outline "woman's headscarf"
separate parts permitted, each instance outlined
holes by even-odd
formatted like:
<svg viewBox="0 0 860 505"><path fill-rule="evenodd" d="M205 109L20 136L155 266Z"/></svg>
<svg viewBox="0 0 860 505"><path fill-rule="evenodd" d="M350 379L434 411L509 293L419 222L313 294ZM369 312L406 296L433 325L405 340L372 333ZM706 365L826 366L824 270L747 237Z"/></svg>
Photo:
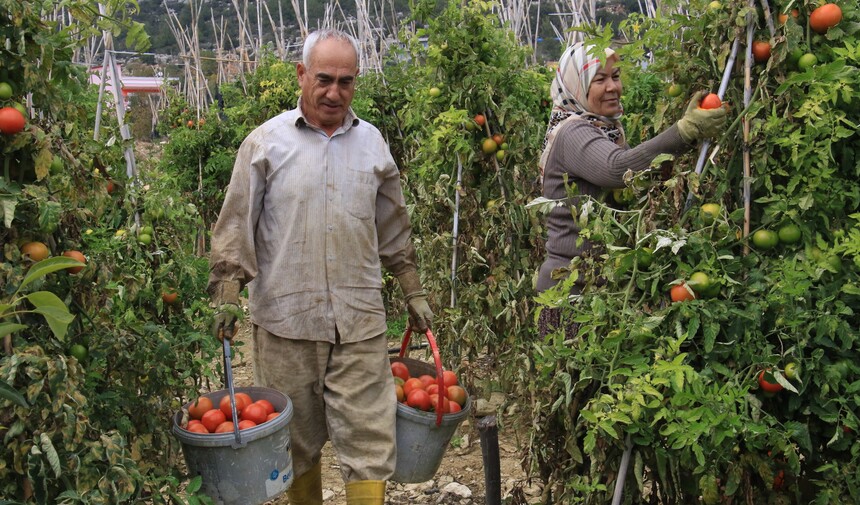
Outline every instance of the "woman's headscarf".
<svg viewBox="0 0 860 505"><path fill-rule="evenodd" d="M541 175L543 175L544 165L554 137L553 131L563 121L573 116L589 121L604 132L613 142L624 143L624 131L618 119L622 114L609 118L595 114L588 110L587 96L590 85L595 75L605 63L618 57L612 49L606 47L604 60L594 57L591 53L595 46L585 46L581 41L567 48L560 59L556 73L551 85L551 94L554 106L549 121L540 163Z"/></svg>

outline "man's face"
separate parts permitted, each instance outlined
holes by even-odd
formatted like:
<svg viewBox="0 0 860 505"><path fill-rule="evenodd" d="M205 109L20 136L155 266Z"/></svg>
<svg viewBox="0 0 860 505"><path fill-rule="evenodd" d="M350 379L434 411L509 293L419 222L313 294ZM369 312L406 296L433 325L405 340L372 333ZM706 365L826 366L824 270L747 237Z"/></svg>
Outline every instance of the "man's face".
<svg viewBox="0 0 860 505"><path fill-rule="evenodd" d="M358 73L357 56L351 44L344 40L326 39L317 43L310 56L310 63L307 67L302 63L297 64L297 74L302 93L302 112L310 123L321 128L330 134L341 126L349 108L355 92L355 80Z"/></svg>

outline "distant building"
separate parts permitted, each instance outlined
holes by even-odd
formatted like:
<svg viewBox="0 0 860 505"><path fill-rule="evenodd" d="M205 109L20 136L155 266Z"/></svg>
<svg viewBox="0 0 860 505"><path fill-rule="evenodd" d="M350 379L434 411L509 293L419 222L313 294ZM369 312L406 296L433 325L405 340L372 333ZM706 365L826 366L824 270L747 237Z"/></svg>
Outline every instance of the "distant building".
<svg viewBox="0 0 860 505"><path fill-rule="evenodd" d="M121 84L121 92L124 99L128 100L128 96L132 94L160 94L164 93L166 89L174 84L179 82L179 78L158 77L146 77L126 76L122 75L122 66L118 64L119 77ZM90 83L97 86L101 84L102 65L90 68ZM113 94L114 88L114 84L108 74L105 90Z"/></svg>

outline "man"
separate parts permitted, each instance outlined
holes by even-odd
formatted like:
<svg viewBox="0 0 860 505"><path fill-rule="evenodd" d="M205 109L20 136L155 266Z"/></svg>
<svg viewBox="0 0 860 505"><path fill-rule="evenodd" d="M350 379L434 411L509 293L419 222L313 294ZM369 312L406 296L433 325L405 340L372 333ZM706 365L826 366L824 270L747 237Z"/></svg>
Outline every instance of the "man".
<svg viewBox="0 0 860 505"><path fill-rule="evenodd" d="M358 43L344 32L327 30L311 33L304 44L302 62L296 65L302 94L297 107L264 123L247 137L238 152L229 188L212 237L209 291L217 308L215 331L221 337L233 327L240 288L248 283L256 384L285 392L293 402L291 434L295 481L287 493L293 505L322 504L320 462L322 446L330 439L340 464L349 505L383 505L386 481L394 472L396 398L387 352L385 313L381 294L383 265L398 278L415 331L425 332L433 317L419 280L409 222L396 165L378 129L356 117L350 107L358 73Z"/></svg>

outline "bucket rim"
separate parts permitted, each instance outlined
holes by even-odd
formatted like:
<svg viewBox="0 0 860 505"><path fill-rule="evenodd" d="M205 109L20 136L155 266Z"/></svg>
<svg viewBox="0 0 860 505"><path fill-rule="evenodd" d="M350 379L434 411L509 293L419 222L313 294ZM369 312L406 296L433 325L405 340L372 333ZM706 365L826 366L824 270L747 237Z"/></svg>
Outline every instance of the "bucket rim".
<svg viewBox="0 0 860 505"><path fill-rule="evenodd" d="M263 392L280 396L286 403L278 416L268 422L249 428L240 431L243 445L266 437L288 426L293 416L292 401L287 395L275 389L258 386L248 386L244 387L235 387L234 392L255 393ZM182 414L181 409L173 415L172 431L182 443L202 447L218 447L236 445L235 431L224 433L197 433L188 431L179 425ZM202 397L207 397L216 405L229 393L227 389L224 389L198 395ZM193 399L182 406L186 409L194 400Z"/></svg>

